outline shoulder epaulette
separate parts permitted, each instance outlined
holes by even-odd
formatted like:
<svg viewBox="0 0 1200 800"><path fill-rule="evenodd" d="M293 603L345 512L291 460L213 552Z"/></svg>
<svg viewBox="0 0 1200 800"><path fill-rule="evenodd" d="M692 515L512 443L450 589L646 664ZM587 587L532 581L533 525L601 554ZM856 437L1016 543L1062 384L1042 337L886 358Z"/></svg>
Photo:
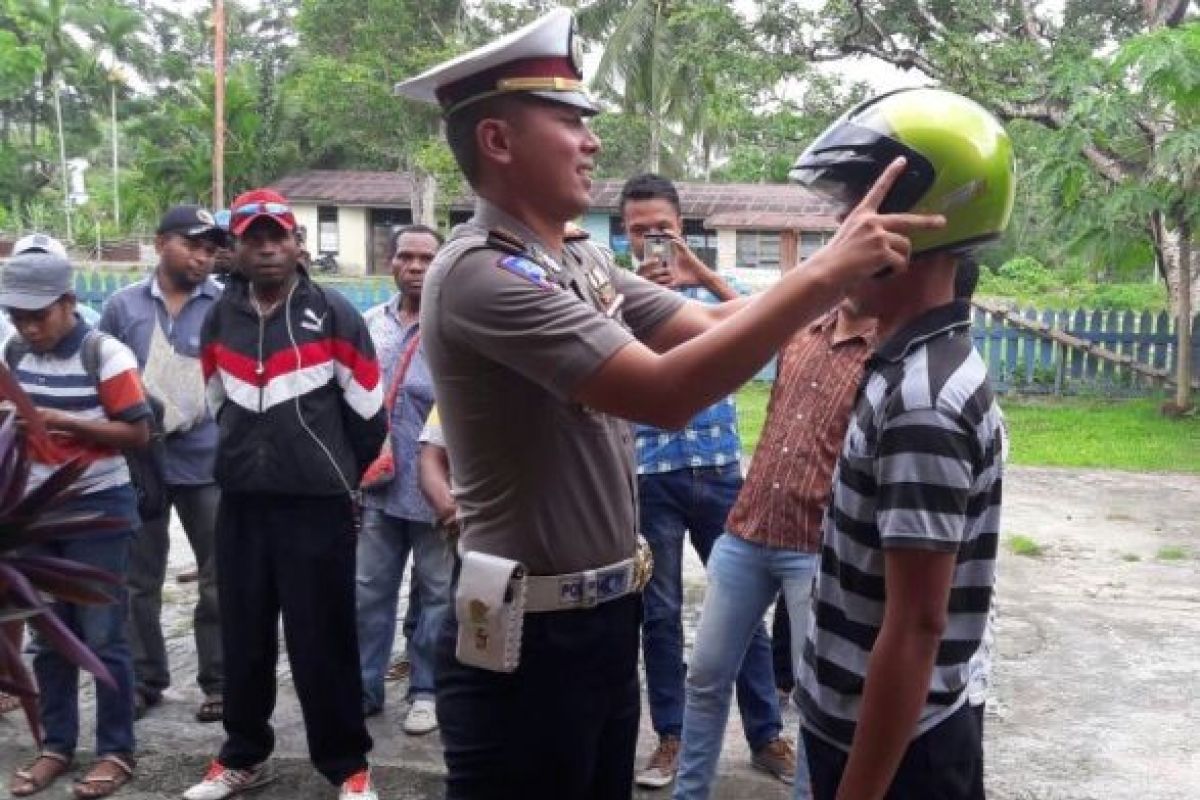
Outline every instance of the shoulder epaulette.
<svg viewBox="0 0 1200 800"><path fill-rule="evenodd" d="M574 242L586 240L590 238L590 233L581 227L572 223L567 223L564 232L564 240L568 242Z"/></svg>
<svg viewBox="0 0 1200 800"><path fill-rule="evenodd" d="M513 255L522 255L528 252L527 244L519 237L503 228L493 228L488 230L487 245Z"/></svg>

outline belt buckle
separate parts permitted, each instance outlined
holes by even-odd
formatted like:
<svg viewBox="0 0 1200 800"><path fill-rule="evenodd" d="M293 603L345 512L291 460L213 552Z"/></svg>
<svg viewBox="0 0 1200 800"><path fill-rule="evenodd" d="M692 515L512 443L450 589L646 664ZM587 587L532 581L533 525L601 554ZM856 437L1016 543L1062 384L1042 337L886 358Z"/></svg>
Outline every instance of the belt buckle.
<svg viewBox="0 0 1200 800"><path fill-rule="evenodd" d="M654 562L652 551L648 543L643 538L639 537L634 556L633 579L633 587L635 592L642 592L653 574Z"/></svg>

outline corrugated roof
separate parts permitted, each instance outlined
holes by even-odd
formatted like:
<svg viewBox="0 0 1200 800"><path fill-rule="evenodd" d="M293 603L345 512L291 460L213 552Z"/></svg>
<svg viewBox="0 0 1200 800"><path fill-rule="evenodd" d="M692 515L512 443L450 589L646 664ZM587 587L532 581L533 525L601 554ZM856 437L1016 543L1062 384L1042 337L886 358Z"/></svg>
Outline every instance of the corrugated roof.
<svg viewBox="0 0 1200 800"><path fill-rule="evenodd" d="M711 229L723 228L742 229L777 230L833 231L837 229L838 224L834 216L817 214L800 214L771 211L727 211L716 213L704 219L704 227Z"/></svg>
<svg viewBox="0 0 1200 800"><path fill-rule="evenodd" d="M707 218L726 212L796 215L823 218L831 217L837 209L820 197L799 186L784 184L712 184L689 182L677 182L684 217ZM381 207L410 207L413 186L410 174L391 171L309 170L286 175L271 185L293 201L337 205ZM623 180L599 180L592 185L592 209L616 212ZM470 207L472 201L469 196L451 204L457 207Z"/></svg>
<svg viewBox="0 0 1200 800"><path fill-rule="evenodd" d="M773 212L822 216L836 213L837 208L817 195L799 186L790 184L766 184L677 182L676 187L679 193L682 210L685 217L708 217L714 214L730 211L749 212ZM623 181L596 181L592 189L593 208L607 208L616 211Z"/></svg>
<svg viewBox="0 0 1200 800"><path fill-rule="evenodd" d="M414 182L408 174L392 171L311 170L288 174L271 185L294 202L312 202L330 205L386 207L410 207Z"/></svg>

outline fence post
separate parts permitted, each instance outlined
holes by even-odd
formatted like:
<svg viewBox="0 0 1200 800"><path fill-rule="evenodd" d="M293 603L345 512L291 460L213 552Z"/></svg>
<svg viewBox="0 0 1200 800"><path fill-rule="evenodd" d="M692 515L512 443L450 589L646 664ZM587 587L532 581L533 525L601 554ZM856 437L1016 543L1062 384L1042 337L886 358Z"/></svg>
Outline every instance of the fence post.
<svg viewBox="0 0 1200 800"><path fill-rule="evenodd" d="M1191 359L1192 369L1191 374L1193 383L1200 378L1200 341L1197 337L1200 332L1200 313L1197 313L1193 320L1192 328L1191 351Z"/></svg>

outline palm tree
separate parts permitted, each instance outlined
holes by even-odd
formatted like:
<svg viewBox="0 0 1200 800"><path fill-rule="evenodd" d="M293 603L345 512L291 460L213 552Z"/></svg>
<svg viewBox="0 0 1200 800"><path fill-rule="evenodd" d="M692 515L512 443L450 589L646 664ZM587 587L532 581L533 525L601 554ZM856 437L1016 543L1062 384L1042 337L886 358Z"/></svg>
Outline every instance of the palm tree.
<svg viewBox="0 0 1200 800"><path fill-rule="evenodd" d="M105 54L109 62L107 72L110 94L110 116L112 156L113 202L113 223L119 230L120 222L119 153L119 140L117 124L117 99L118 85L124 82L124 67L134 62L141 49L136 47L138 34L143 30L143 19L141 14L115 0L88 5L80 19L86 32L93 41Z"/></svg>
<svg viewBox="0 0 1200 800"><path fill-rule="evenodd" d="M606 44L592 85L600 96L615 101L623 113L637 115L649 124L649 168L682 174L690 162L697 160L706 175L714 155L728 144L733 120L763 87L747 67L753 60L755 47L747 35L745 25L729 3L718 0L596 0L579 11L581 33Z"/></svg>
<svg viewBox="0 0 1200 800"><path fill-rule="evenodd" d="M607 42L592 85L600 96L615 100L623 113L639 115L649 124L649 169L658 172L664 161L683 162L691 132L687 127L697 102L692 81L694 71L677 57L670 22L672 9L679 4L670 0L597 0L579 11L581 33L593 39Z"/></svg>

